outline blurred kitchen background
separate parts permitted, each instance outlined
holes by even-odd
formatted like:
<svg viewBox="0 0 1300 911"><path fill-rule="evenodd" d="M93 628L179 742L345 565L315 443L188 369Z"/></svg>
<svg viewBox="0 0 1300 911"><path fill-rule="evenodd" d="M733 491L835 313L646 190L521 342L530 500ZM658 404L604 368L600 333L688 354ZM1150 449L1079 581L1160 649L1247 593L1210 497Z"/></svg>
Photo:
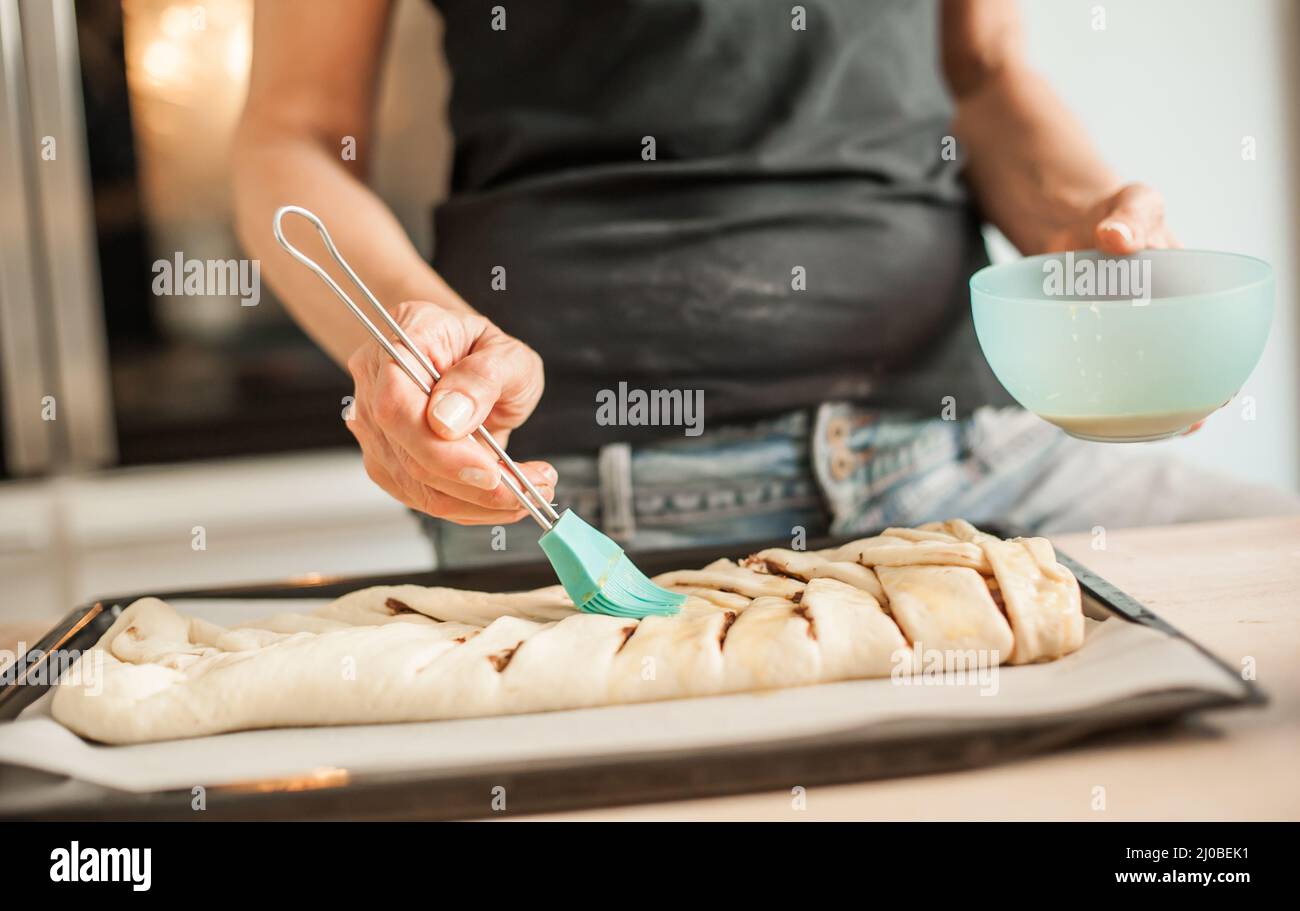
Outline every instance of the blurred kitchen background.
<svg viewBox="0 0 1300 911"><path fill-rule="evenodd" d="M60 615L86 597L315 574L362 573L428 567L433 557L408 514L369 483L339 415L351 384L292 323L266 287L257 307L242 307L236 296L154 296L152 265L181 251L188 258L240 258L232 226L227 154L247 83L253 0L0 0L0 579L0 621ZM1300 5L1287 0L1115 0L1033 0L1023 3L1031 58L1079 113L1120 175L1153 184L1166 195L1169 222L1187 246L1239 251L1268 259L1277 269L1278 310L1268 351L1242 395L1253 397L1254 421L1234 405L1193 438L1159 445L1213 467L1295 490L1300 483L1300 330L1296 320L1300 235ZM427 0L398 0L382 92L374 183L424 251L431 249L429 210L444 189L448 142L438 17ZM989 237L996 257L1015 255L999 237ZM1242 159L1244 138L1253 137L1256 158Z"/></svg>

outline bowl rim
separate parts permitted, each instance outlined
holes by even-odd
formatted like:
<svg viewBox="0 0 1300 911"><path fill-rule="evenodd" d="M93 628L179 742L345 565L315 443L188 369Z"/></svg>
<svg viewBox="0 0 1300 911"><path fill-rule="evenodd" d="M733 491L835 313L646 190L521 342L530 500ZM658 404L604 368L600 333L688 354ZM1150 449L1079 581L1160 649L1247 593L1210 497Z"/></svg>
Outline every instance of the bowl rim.
<svg viewBox="0 0 1300 911"><path fill-rule="evenodd" d="M1081 254L1102 254L1096 247L1075 250L1047 252L999 263L990 263L974 272L968 281L968 288L972 295L976 292L985 297L1012 302L1051 305L1068 304L1094 306L1132 306L1132 298L1070 300L1040 296L1027 297L1003 294L977 286L977 281L987 273L1010 266L1018 266L1032 261L1064 256L1068 253ZM1264 269L1263 275L1253 281L1213 294L1235 294L1261 286L1273 281L1275 277L1272 265L1261 258L1245 254L1219 250L1177 247L1173 248L1151 248L1135 251L1133 256L1145 254L1166 255L1202 254L1249 261L1261 265ZM1150 298L1145 306L1159 306L1186 300L1190 298L1208 296L1203 294L1184 294Z"/></svg>

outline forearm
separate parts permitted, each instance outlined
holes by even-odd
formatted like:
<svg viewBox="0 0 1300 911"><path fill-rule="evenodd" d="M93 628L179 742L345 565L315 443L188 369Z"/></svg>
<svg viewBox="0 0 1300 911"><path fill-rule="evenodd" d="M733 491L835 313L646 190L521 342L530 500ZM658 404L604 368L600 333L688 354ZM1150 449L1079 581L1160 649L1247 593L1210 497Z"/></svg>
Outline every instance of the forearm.
<svg viewBox="0 0 1300 911"><path fill-rule="evenodd" d="M965 155L967 179L987 218L1026 255L1066 247L1072 223L1120 187L1119 178L1104 164L1081 125L1041 76L1018 60L1003 63L997 69L957 93L954 132Z"/></svg>
<svg viewBox="0 0 1300 911"><path fill-rule="evenodd" d="M412 245L397 219L378 197L345 167L336 149L296 125L278 124L251 111L241 122L233 160L237 229L247 254L261 261L262 274L300 325L340 365L369 335L317 276L290 257L275 240L271 229L274 212L282 205L296 203L316 213L326 225L339 250L389 311L405 300L427 300L452 309L469 310L468 305L440 279ZM313 227L304 220L290 217L283 222L287 238L328 270L346 291L353 287L331 259Z"/></svg>

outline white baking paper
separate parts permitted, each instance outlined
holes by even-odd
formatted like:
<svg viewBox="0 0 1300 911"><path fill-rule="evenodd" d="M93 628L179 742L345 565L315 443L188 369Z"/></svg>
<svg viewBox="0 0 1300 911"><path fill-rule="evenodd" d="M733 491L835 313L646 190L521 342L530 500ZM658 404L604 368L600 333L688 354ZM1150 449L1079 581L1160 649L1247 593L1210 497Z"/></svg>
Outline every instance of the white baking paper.
<svg viewBox="0 0 1300 911"><path fill-rule="evenodd" d="M960 684L915 678L907 686L887 679L855 681L776 691L526 715L418 723L251 731L149 744L110 746L88 743L49 717L49 693L13 722L0 725L0 761L27 766L122 790L140 792L327 775L333 780L375 773L438 772L540 761L682 752L823 735L896 721L1027 717L1098 706L1144 693L1188 689L1238 695L1242 686L1186 642L1114 617L1103 622L1089 622L1087 642L1080 651L1049 664L996 668L996 677ZM179 610L229 625L280 612L309 612L324 601L253 601L174 601Z"/></svg>

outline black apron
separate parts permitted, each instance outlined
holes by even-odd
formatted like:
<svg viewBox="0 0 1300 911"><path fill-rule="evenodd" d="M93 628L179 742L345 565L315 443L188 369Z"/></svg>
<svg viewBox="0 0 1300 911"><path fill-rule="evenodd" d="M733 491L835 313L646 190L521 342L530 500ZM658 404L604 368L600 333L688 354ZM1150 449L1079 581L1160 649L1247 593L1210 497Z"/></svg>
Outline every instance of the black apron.
<svg viewBox="0 0 1300 911"><path fill-rule="evenodd" d="M619 388L703 390L706 428L839 398L938 417L944 396L954 396L959 413L1007 399L979 354L970 320L966 279L986 259L982 240L955 162L944 152L951 111L939 73L937 4L918 0L593 0L589 2L438 0L453 79L450 114L455 146L450 198L436 210L434 267L472 306L542 354L548 387L538 410L510 442L515 455L584 451L617 440L682 429L603 427L596 420L598 392Z"/></svg>

